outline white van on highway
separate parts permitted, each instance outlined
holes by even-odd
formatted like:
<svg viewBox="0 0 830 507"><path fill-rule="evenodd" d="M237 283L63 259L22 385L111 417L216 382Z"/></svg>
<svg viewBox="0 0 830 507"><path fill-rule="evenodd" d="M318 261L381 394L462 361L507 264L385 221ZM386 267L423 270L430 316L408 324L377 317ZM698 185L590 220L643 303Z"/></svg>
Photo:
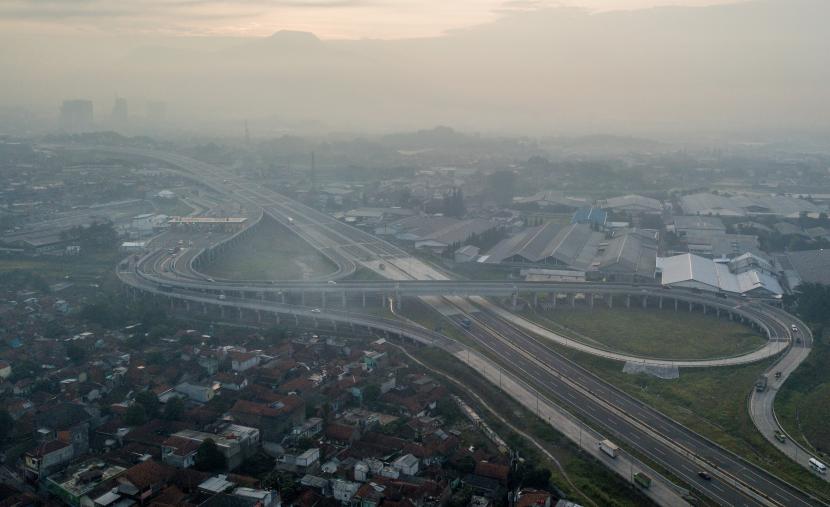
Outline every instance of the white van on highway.
<svg viewBox="0 0 830 507"><path fill-rule="evenodd" d="M828 468L823 463L819 461L814 458L809 458L809 464L811 469L821 474L825 474Z"/></svg>

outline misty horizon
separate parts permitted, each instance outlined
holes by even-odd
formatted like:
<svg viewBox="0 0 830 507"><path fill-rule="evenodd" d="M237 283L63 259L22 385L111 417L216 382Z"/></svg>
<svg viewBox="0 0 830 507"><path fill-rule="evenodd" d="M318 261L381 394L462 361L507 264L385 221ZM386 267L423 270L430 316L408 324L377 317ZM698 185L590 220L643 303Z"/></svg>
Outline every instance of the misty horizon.
<svg viewBox="0 0 830 507"><path fill-rule="evenodd" d="M17 77L5 83L0 102L7 118L26 118L33 132L56 131L62 101L76 99L93 101L95 129L139 134L174 130L201 135L239 135L246 121L255 137L343 132L370 135L448 125L464 131L500 135L610 135L664 137L771 134L817 136L830 129L830 94L824 85L830 74L824 59L828 45L821 22L830 6L818 0L756 0L703 7L668 7L595 13L570 7L509 10L491 21L429 37L397 39L322 39L308 31L281 30L267 37L168 37L128 34L122 41L97 35L56 34L54 38L18 37L0 57L0 64ZM110 122L116 97L128 100L131 122L117 126ZM163 105L164 121L148 122L148 106Z"/></svg>

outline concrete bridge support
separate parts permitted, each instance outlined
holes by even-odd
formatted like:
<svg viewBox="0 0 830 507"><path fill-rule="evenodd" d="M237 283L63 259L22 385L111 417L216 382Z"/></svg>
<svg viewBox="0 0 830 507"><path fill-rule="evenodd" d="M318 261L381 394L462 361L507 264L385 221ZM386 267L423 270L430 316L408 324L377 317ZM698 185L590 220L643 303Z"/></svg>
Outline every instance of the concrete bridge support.
<svg viewBox="0 0 830 507"><path fill-rule="evenodd" d="M516 310L518 302L518 293L516 292L514 292L512 296L512 306L513 310Z"/></svg>
<svg viewBox="0 0 830 507"><path fill-rule="evenodd" d="M366 293L364 290L362 293L362 307L365 308L366 308Z"/></svg>
<svg viewBox="0 0 830 507"><path fill-rule="evenodd" d="M688 311L691 313L693 310L693 304L694 303L690 302L688 304Z"/></svg>
<svg viewBox="0 0 830 507"><path fill-rule="evenodd" d="M630 308L631 304L631 296L627 294L626 297L626 308Z"/></svg>
<svg viewBox="0 0 830 507"><path fill-rule="evenodd" d="M322 308L326 308L327 304L327 292L323 291L321 294L321 304Z"/></svg>
<svg viewBox="0 0 830 507"><path fill-rule="evenodd" d="M589 305L589 306L592 310L594 307L594 299L595 295L592 293L588 295Z"/></svg>
<svg viewBox="0 0 830 507"><path fill-rule="evenodd" d="M611 309L613 308L613 295L609 293L609 294L606 295L607 303L608 308Z"/></svg>
<svg viewBox="0 0 830 507"><path fill-rule="evenodd" d="M533 307L536 308L538 307L538 294L539 293L535 292L533 294Z"/></svg>
<svg viewBox="0 0 830 507"><path fill-rule="evenodd" d="M341 302L342 300L342 306L344 309L347 308L347 295L345 289L342 293Z"/></svg>
<svg viewBox="0 0 830 507"><path fill-rule="evenodd" d="M570 305L573 309L575 306L575 301L576 299L575 294L568 294L568 298L570 303Z"/></svg>
<svg viewBox="0 0 830 507"><path fill-rule="evenodd" d="M555 292L551 292L550 295L550 297L553 310L554 309L556 308L557 300L557 295Z"/></svg>
<svg viewBox="0 0 830 507"><path fill-rule="evenodd" d="M301 301L301 306L305 306L305 293L304 291L300 291Z"/></svg>
<svg viewBox="0 0 830 507"><path fill-rule="evenodd" d="M663 296L659 296L658 301L658 307L661 311L663 308Z"/></svg>
<svg viewBox="0 0 830 507"><path fill-rule="evenodd" d="M648 305L648 296L646 296L644 295L642 299L642 307L643 309L647 309Z"/></svg>
<svg viewBox="0 0 830 507"><path fill-rule="evenodd" d="M677 312L678 310L679 303L677 299L674 299L674 311Z"/></svg>

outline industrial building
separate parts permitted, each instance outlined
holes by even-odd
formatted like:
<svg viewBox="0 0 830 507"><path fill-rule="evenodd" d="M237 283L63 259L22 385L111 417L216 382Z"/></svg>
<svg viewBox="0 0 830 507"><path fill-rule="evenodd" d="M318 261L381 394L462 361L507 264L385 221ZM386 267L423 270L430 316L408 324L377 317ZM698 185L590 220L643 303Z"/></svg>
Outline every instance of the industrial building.
<svg viewBox="0 0 830 507"><path fill-rule="evenodd" d="M746 268L747 258L725 262L719 262L692 254L684 254L676 256L657 258L657 271L660 275L661 283L666 286L694 289L717 293L725 293L761 297L771 297L783 295L783 290L777 278L761 269Z"/></svg>
<svg viewBox="0 0 830 507"><path fill-rule="evenodd" d="M720 218L703 216L673 216L673 223L674 231L678 238L682 239L692 235L699 236L703 234L722 234L726 233L726 226Z"/></svg>
<svg viewBox="0 0 830 507"><path fill-rule="evenodd" d="M480 258L479 262L505 265L547 267L586 272L590 278L611 281L653 280L657 253L657 237L655 232L633 229L625 229L609 233L599 231L587 224L572 224L562 227L552 221L542 226L529 228L500 242Z"/></svg>
<svg viewBox="0 0 830 507"><path fill-rule="evenodd" d="M539 207L548 208L552 208L571 211L590 205L586 199L569 196L557 191L541 191L531 196L514 198L513 203L518 205L535 204Z"/></svg>
<svg viewBox="0 0 830 507"><path fill-rule="evenodd" d="M429 249L440 253L450 246L463 244L473 236L478 235L495 228L496 223L483 219L477 219L461 220L449 217L439 216L413 216L399 220L377 229L375 233L381 235L393 235L397 241L413 244L416 249Z"/></svg>
<svg viewBox="0 0 830 507"><path fill-rule="evenodd" d="M728 196L709 193L698 193L684 196L680 198L680 205L684 213L688 215L742 216L765 215L773 215L796 218L803 212L816 214L827 210L806 200L790 196L767 194L743 194Z"/></svg>
<svg viewBox="0 0 830 507"><path fill-rule="evenodd" d="M597 202L597 205L605 210L617 213L639 214L644 213L661 213L663 209L663 204L659 200L643 196L630 194L623 196L610 198L606 200Z"/></svg>

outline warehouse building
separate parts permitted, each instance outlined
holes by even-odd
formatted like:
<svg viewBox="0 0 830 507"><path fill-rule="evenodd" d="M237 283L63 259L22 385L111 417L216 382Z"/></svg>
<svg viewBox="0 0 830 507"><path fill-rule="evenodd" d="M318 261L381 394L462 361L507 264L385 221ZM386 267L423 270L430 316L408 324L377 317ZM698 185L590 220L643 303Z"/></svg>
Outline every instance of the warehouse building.
<svg viewBox="0 0 830 507"><path fill-rule="evenodd" d="M619 213L638 214L649 213L658 214L662 212L663 208L662 202L652 198L632 194L623 196L610 198L606 200L598 202L598 206L611 212Z"/></svg>
<svg viewBox="0 0 830 507"><path fill-rule="evenodd" d="M653 281L656 263L657 247L657 232L636 229L624 229L608 233L597 231L587 224L573 224L563 227L551 222L541 226L529 228L500 242L480 258L479 262L517 266L546 267L585 272L589 278L610 281Z"/></svg>
<svg viewBox="0 0 830 507"><path fill-rule="evenodd" d="M483 219L477 219L461 220L449 217L439 216L413 216L394 222L376 230L376 234L394 235L395 239L402 242L410 243L417 249L426 249L441 253L453 245L462 245L475 235L479 235L496 227L496 223Z"/></svg>
<svg viewBox="0 0 830 507"><path fill-rule="evenodd" d="M700 236L706 234L722 234L726 233L726 226L720 218L703 216L674 216L673 219L674 232L680 239L684 239L689 236Z"/></svg>
<svg viewBox="0 0 830 507"><path fill-rule="evenodd" d="M773 297L783 295L783 290L776 277L758 269L747 269L739 272L733 271L737 266L731 263L716 262L712 260L692 254L685 254L657 259L657 270L660 275L661 283L666 286L694 289L711 292L760 297Z"/></svg>
<svg viewBox="0 0 830 507"><path fill-rule="evenodd" d="M698 193L684 196L680 198L680 205L684 213L690 215L748 216L759 215L774 215L795 218L802 213L816 214L827 210L801 198L780 195L764 194L741 194L729 196L709 193Z"/></svg>
<svg viewBox="0 0 830 507"><path fill-rule="evenodd" d="M605 239L605 233L594 231L588 224L573 224L563 227L553 222L549 222L543 225L529 228L500 242L489 251L481 262L501 264L557 266L586 271L590 268L599 245Z"/></svg>
<svg viewBox="0 0 830 507"><path fill-rule="evenodd" d="M657 232L638 229L616 231L613 237L606 242L601 243L591 270L601 274L604 280L610 282L645 282L654 280L658 246Z"/></svg>

